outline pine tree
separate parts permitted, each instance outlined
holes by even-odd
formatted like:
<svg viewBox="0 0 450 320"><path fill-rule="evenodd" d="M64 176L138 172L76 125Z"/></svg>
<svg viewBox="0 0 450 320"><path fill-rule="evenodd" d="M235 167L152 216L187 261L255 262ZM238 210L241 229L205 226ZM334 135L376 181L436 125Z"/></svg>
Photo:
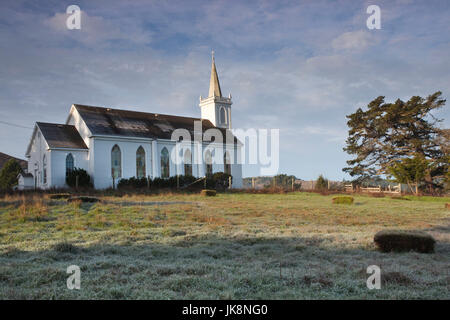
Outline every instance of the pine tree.
<svg viewBox="0 0 450 320"><path fill-rule="evenodd" d="M0 189L3 190L9 190L13 187L18 184L18 180L17 178L18 174L22 172L22 169L20 165L16 160L12 159L11 159L7 161L3 167L0 172Z"/></svg>
<svg viewBox="0 0 450 320"><path fill-rule="evenodd" d="M432 112L441 108L445 105L445 101L441 97L441 92L437 92L425 98L414 96L405 102L399 99L393 103L385 103L383 95L369 103L366 112L359 108L355 113L348 115L349 134L344 151L355 157L347 162L348 166L342 170L359 180L378 175L389 175L393 167L405 160L417 157L428 160L428 165L421 181L431 190L442 180L448 170L448 158L443 151L439 141L440 131L437 125L443 121L434 117Z"/></svg>

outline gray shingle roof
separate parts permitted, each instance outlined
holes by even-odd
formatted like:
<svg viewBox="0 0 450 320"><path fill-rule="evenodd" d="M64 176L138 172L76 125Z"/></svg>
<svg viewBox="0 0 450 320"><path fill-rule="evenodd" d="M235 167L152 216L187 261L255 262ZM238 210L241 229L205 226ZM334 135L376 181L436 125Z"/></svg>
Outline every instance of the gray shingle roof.
<svg viewBox="0 0 450 320"><path fill-rule="evenodd" d="M208 129L216 127L208 120L197 118L186 117L140 112L100 107L81 105L75 104L74 106L82 118L93 135L99 135L120 136L157 139L171 139L172 132L176 129L186 129L191 135L191 139L194 140L194 121L202 121L202 126L203 132ZM221 131L225 141L225 129L216 128Z"/></svg>
<svg viewBox="0 0 450 320"><path fill-rule="evenodd" d="M50 148L60 148L83 149L88 149L76 128L72 125L57 124L49 123L38 122L36 123Z"/></svg>

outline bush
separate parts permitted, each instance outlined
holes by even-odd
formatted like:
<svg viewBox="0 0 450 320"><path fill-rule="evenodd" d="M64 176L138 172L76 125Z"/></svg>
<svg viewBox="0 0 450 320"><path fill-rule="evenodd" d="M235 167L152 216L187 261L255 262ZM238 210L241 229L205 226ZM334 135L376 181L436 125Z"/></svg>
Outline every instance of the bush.
<svg viewBox="0 0 450 320"><path fill-rule="evenodd" d="M218 173L214 173L212 177L212 183L214 184L213 188L221 190L226 189L229 187L229 179L231 176L232 175L222 172L216 172Z"/></svg>
<svg viewBox="0 0 450 320"><path fill-rule="evenodd" d="M78 187L82 188L91 187L92 187L91 179L89 175L84 169L78 168L74 168L73 170L69 171L67 175L66 176L66 183L68 186L73 188L76 187L76 183L77 177L78 175Z"/></svg>
<svg viewBox="0 0 450 320"><path fill-rule="evenodd" d="M58 251L56 252L70 253L74 253L78 252L78 248L72 244L64 241L65 242L60 242L56 244L53 246L53 250Z"/></svg>
<svg viewBox="0 0 450 320"><path fill-rule="evenodd" d="M430 253L434 252L435 239L430 235L424 232L420 231L387 230L384 230L377 233L374 237L374 242L379 248L382 252L389 252L394 251L396 252L409 251L413 250L422 253Z"/></svg>
<svg viewBox="0 0 450 320"><path fill-rule="evenodd" d="M118 190L119 189L125 189L129 188L138 189L147 188L149 185L149 181L146 177L140 178L132 177L128 179L120 179L117 185Z"/></svg>
<svg viewBox="0 0 450 320"><path fill-rule="evenodd" d="M450 203L446 203L445 207L448 209L450 209Z"/></svg>
<svg viewBox="0 0 450 320"><path fill-rule="evenodd" d="M142 189L150 187L150 189L163 189L168 188L173 189L177 188L177 184L181 188L186 188L198 190L205 187L205 181L203 180L193 184L199 178L189 175L180 175L176 176L172 176L168 178L160 178L158 177L153 179L147 178L137 178L133 177L128 179L120 179L116 187L119 189ZM206 178L206 188L222 190L228 188L229 184L229 179L230 175L222 172L218 172Z"/></svg>
<svg viewBox="0 0 450 320"><path fill-rule="evenodd" d="M0 189L3 190L10 190L18 183L18 179L17 178L18 174L22 172L22 169L20 165L16 160L12 159L11 159L7 161L3 167L0 172Z"/></svg>
<svg viewBox="0 0 450 320"><path fill-rule="evenodd" d="M216 196L216 190L203 189L202 191L201 189L201 195L204 196Z"/></svg>
<svg viewBox="0 0 450 320"><path fill-rule="evenodd" d="M327 190L328 188L328 181L329 180L325 179L321 174L316 181L315 189L320 190Z"/></svg>
<svg viewBox="0 0 450 320"><path fill-rule="evenodd" d="M333 198L332 201L333 204L353 204L354 200L354 198L349 196L338 196Z"/></svg>

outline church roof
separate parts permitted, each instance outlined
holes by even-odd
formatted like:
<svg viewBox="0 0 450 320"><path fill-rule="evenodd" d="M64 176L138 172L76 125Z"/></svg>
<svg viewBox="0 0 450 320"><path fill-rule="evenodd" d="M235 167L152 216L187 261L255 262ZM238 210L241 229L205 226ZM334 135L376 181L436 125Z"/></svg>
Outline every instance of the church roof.
<svg viewBox="0 0 450 320"><path fill-rule="evenodd" d="M50 148L59 148L82 149L88 149L85 143L81 137L75 126L71 125L58 124L38 122L36 123Z"/></svg>
<svg viewBox="0 0 450 320"><path fill-rule="evenodd" d="M222 95L219 81L218 74L216 69L214 55L212 58L211 75L210 82L209 93L208 97L222 97Z"/></svg>
<svg viewBox="0 0 450 320"><path fill-rule="evenodd" d="M202 121L202 128L203 132L208 129L213 128L219 129L222 133L225 141L226 129L216 128L209 120L197 118L150 113L108 108L74 104L74 106L87 126L92 135L123 136L130 137L160 139L171 139L172 132L176 129L186 129L191 135L191 139L194 140L194 121ZM238 139L235 138L235 144Z"/></svg>

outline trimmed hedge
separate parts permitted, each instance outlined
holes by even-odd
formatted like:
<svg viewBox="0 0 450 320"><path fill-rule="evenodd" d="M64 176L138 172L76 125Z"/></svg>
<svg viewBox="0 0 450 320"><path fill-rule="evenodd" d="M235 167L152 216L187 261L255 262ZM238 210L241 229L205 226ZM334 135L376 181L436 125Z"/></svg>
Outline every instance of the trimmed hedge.
<svg viewBox="0 0 450 320"><path fill-rule="evenodd" d="M338 196L333 198L332 201L333 204L353 204L354 200L354 198L349 196Z"/></svg>
<svg viewBox="0 0 450 320"><path fill-rule="evenodd" d="M216 196L216 190L212 190L204 189L202 190L201 191L201 195L204 196Z"/></svg>
<svg viewBox="0 0 450 320"><path fill-rule="evenodd" d="M422 231L394 230L384 230L375 234L374 239L375 244L377 245L382 252L389 252L393 251L398 252L411 251L416 251L422 253L430 253L434 252L434 246L436 242L434 238L430 235Z"/></svg>

